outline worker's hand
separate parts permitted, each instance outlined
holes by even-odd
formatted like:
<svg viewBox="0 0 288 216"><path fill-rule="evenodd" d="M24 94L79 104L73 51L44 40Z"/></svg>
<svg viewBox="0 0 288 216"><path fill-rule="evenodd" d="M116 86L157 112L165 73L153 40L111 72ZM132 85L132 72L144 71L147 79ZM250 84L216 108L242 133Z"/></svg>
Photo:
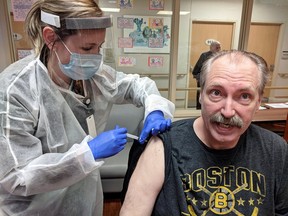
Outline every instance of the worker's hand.
<svg viewBox="0 0 288 216"><path fill-rule="evenodd" d="M88 142L88 144L93 154L95 160L98 159L102 158L106 158L114 155L124 149L125 145L127 142L127 129L125 128L119 128L119 126L116 126L114 130L112 130L100 133L97 137Z"/></svg>
<svg viewBox="0 0 288 216"><path fill-rule="evenodd" d="M143 129L140 135L139 140L140 144L143 144L146 140L149 137L150 133L154 136L160 133L164 132L170 128L171 124L171 119L165 119L162 111L158 110L151 112L146 118Z"/></svg>

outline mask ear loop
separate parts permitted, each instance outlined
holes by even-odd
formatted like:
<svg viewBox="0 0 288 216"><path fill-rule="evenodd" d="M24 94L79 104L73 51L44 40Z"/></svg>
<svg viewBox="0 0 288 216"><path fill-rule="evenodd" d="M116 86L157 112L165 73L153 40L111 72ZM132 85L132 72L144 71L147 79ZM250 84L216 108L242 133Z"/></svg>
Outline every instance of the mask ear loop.
<svg viewBox="0 0 288 216"><path fill-rule="evenodd" d="M56 51L54 51L59 62L61 63L60 59Z"/></svg>
<svg viewBox="0 0 288 216"><path fill-rule="evenodd" d="M52 81L54 77L55 79L60 86L63 87L63 85L65 89L69 89L70 90L73 86L73 82L72 78L70 84L67 83L52 69L51 75ZM61 38L58 36L59 39L64 46L70 54L72 54L71 52ZM59 61L62 65L62 63L60 59L56 50L54 51L56 56L58 60L58 63Z"/></svg>
<svg viewBox="0 0 288 216"><path fill-rule="evenodd" d="M70 50L60 37L59 38L61 42L70 54L72 55L72 52Z"/></svg>
<svg viewBox="0 0 288 216"><path fill-rule="evenodd" d="M70 50L60 37L58 36L59 39L66 49L70 54L71 56L72 54L72 52ZM55 52L56 56L58 60L62 65L62 62L61 62L57 52L56 53L56 49Z"/></svg>

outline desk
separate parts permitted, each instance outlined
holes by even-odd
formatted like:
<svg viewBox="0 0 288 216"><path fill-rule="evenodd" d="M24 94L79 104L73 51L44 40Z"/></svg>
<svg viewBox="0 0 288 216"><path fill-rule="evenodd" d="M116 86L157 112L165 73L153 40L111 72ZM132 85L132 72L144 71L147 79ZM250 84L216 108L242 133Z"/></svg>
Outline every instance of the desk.
<svg viewBox="0 0 288 216"><path fill-rule="evenodd" d="M253 122L273 121L286 121L288 110L288 108L268 108L270 109L258 110L253 119Z"/></svg>
<svg viewBox="0 0 288 216"><path fill-rule="evenodd" d="M268 108L270 109L259 110L255 115L253 119L252 123L264 128L265 128L278 134L281 136L284 136L284 134L286 122L288 112L288 108Z"/></svg>

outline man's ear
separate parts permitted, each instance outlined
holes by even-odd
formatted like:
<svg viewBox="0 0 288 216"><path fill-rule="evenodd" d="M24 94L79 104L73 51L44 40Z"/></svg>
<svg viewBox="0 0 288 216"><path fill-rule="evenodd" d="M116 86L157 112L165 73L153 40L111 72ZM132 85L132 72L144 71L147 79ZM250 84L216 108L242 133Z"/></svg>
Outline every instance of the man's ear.
<svg viewBox="0 0 288 216"><path fill-rule="evenodd" d="M43 28L43 38L45 43L50 50L54 47L53 46L54 43L57 39L58 38L56 34L52 28L48 26L47 26Z"/></svg>
<svg viewBox="0 0 288 216"><path fill-rule="evenodd" d="M260 108L262 100L263 100L263 95L260 95L260 96L257 102L257 108L256 112L258 112Z"/></svg>

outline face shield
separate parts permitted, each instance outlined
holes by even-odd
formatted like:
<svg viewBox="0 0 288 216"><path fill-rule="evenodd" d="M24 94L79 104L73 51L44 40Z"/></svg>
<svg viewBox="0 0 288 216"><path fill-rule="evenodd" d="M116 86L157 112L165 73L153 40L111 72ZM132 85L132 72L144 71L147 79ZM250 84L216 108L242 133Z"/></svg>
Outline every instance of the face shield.
<svg viewBox="0 0 288 216"><path fill-rule="evenodd" d="M58 28L77 31L76 36L72 35L63 41L62 42L65 48L70 54L70 61L65 63L60 62L59 65L62 72L74 80L86 80L92 77L96 77L100 78L102 82L111 87L115 85L115 73L112 74L103 70L103 62L114 62L113 47L112 49L113 39L111 29L112 23L112 19L110 16L94 17L72 18L66 18L61 21L59 16L41 11L41 21ZM74 41L70 41L69 46L66 42L74 37ZM56 53L58 60L60 59L58 54Z"/></svg>

